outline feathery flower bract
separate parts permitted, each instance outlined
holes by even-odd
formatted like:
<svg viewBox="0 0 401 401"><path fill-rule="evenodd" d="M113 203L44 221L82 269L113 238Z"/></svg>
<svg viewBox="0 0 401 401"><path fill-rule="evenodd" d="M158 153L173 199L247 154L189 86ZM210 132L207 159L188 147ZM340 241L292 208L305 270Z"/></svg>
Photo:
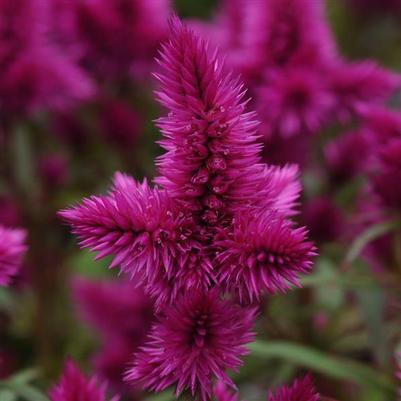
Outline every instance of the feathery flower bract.
<svg viewBox="0 0 401 401"><path fill-rule="evenodd" d="M299 286L298 279L301 274L308 273L312 267L311 259L315 254L315 248L311 242L306 241L306 228L293 228L290 223L275 213L264 213L257 214L243 213L234 219L232 232L227 232L216 244L219 250L216 260L219 266L219 277L221 285L236 292L242 302L252 302L259 299L263 292L273 293L277 291L284 291L292 285Z"/></svg>
<svg viewBox="0 0 401 401"><path fill-rule="evenodd" d="M22 259L27 249L25 242L26 234L25 230L12 228L7 228L0 225L0 286L5 286L9 284L12 277L16 275L21 266Z"/></svg>
<svg viewBox="0 0 401 401"><path fill-rule="evenodd" d="M73 227L73 232L78 236L81 246L97 253L96 260L109 255L115 255L110 267L121 266L121 270L128 273L138 285L143 284L146 291L155 297L158 305L168 301L187 288L208 288L211 283L211 266L206 256L202 258L202 246L193 235L195 229L193 219L189 216L182 213L164 190L150 188L146 181L139 185L131 178L120 174L116 174L113 188L109 196L93 197L84 200L82 205L58 213Z"/></svg>
<svg viewBox="0 0 401 401"><path fill-rule="evenodd" d="M175 305L165 310L165 315L152 329L147 343L136 356L133 367L128 370L126 379L135 382L139 381L149 390L160 391L175 383L177 396L186 390L201 400L206 400L211 397L213 382L216 378L226 384L233 386L232 382L225 372L226 369L236 370L241 364L240 357L248 353L244 345L252 341L253 336L251 329L255 315L255 309L241 308L228 300L219 300L218 291L214 290L207 293L197 292L188 297L181 298Z"/></svg>

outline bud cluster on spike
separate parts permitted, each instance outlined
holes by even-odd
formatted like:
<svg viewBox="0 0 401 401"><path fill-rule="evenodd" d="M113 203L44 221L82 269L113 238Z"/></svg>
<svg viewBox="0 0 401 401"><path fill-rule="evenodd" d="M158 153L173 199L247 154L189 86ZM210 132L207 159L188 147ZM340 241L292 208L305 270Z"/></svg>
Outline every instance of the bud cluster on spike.
<svg viewBox="0 0 401 401"><path fill-rule="evenodd" d="M298 285L299 275L310 272L315 248L306 238L306 229L295 228L289 217L294 214L300 189L297 167L269 167L261 163L259 153L261 149L256 131L258 124L254 113L245 111L247 101L243 99L245 91L241 83L227 72L216 51L177 19L172 18L170 39L162 48L159 61L160 71L155 75L162 85L156 97L171 112L157 122L164 136L161 145L167 152L157 160L160 175L154 180L158 186L151 188L145 181L141 184L118 172L108 196L94 196L83 201L80 205L60 212L60 216L71 225L82 246L98 253L96 258L113 256L111 265L130 275L132 281L154 299L159 318L150 331L148 342L136 356L126 380L140 381L147 389L159 391L175 383L178 394L187 391L203 401L211 397L214 380L220 380L231 385L226 369L237 369L246 350L243 346L252 339L251 329L256 310L248 304L259 300L263 294L271 294Z"/></svg>
<svg viewBox="0 0 401 401"><path fill-rule="evenodd" d="M22 259L26 251L25 240L26 234L25 230L19 229L6 228L0 225L0 286L7 286L13 277L17 274L22 262Z"/></svg>

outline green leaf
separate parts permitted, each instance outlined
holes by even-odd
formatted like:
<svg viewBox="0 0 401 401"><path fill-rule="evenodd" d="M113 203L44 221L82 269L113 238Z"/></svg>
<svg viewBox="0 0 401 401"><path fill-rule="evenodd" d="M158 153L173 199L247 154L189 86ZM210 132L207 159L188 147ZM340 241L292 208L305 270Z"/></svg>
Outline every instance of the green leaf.
<svg viewBox="0 0 401 401"><path fill-rule="evenodd" d="M154 395L145 399L145 401L171 401L175 399L176 398L172 390L167 390L160 393Z"/></svg>
<svg viewBox="0 0 401 401"><path fill-rule="evenodd" d="M388 345L387 336L384 329L385 325L384 319L385 307L385 303L383 291L379 288L372 289L358 289L356 292L357 299L363 315L364 315L368 332L371 349L377 361L384 367L389 361L390 355Z"/></svg>
<svg viewBox="0 0 401 401"><path fill-rule="evenodd" d="M312 348L302 345L288 342L274 341L269 342L257 341L248 346L255 357L266 358L279 358L285 360L339 380L351 381L364 387L371 387L372 389L379 390L390 396L395 396L397 392L396 386L392 379L370 367L364 365L356 361L328 354Z"/></svg>
<svg viewBox="0 0 401 401"><path fill-rule="evenodd" d="M32 386L30 385L23 385L19 383L7 382L8 383L4 383L10 391L14 393L26 401L49 401L48 397L38 390Z"/></svg>
<svg viewBox="0 0 401 401"><path fill-rule="evenodd" d="M16 401L17 399L17 395L11 391L7 389L0 389L0 400L3 401Z"/></svg>
<svg viewBox="0 0 401 401"><path fill-rule="evenodd" d="M29 368L16 373L16 374L7 379L7 382L11 382L17 384L25 384L30 382L35 379L39 376L39 371L35 368Z"/></svg>
<svg viewBox="0 0 401 401"><path fill-rule="evenodd" d="M346 256L345 260L347 264L350 264L356 260L359 256L367 244L376 239L388 233L397 228L399 228L400 224L399 220L393 220L391 221L378 223L370 227L363 232L354 240L349 249Z"/></svg>

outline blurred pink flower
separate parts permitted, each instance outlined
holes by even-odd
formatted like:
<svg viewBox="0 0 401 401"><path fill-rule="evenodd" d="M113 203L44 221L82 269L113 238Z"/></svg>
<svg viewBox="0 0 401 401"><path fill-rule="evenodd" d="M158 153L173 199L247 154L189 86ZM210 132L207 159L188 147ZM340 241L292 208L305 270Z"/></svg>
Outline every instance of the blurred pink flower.
<svg viewBox="0 0 401 401"><path fill-rule="evenodd" d="M76 20L78 36L84 47L83 65L96 72L100 77L110 79L122 78L132 73L136 73L143 69L143 64L151 63L160 41L164 39L167 32L167 21L170 11L170 0L88 0L77 5L77 13Z"/></svg>
<svg viewBox="0 0 401 401"><path fill-rule="evenodd" d="M25 230L12 228L7 228L0 225L0 286L7 286L11 280L18 272L21 266L23 257L27 249L25 242L26 234Z"/></svg>
<svg viewBox="0 0 401 401"><path fill-rule="evenodd" d="M67 176L67 164L65 159L59 154L48 154L41 157L38 161L38 168L40 176L44 184L49 188L56 188L64 184L66 180Z"/></svg>
<svg viewBox="0 0 401 401"><path fill-rule="evenodd" d="M315 198L306 203L304 209L302 217L303 217L303 221L309 230L310 237L319 243L337 240L344 231L345 221L345 217L341 208L336 205L330 197L320 197L319 198Z"/></svg>
<svg viewBox="0 0 401 401"><path fill-rule="evenodd" d="M367 130L362 128L360 130L344 133L326 144L324 150L324 155L330 179L336 185L343 183L366 171L372 161L373 143L372 135Z"/></svg>
<svg viewBox="0 0 401 401"><path fill-rule="evenodd" d="M367 61L348 63L339 63L327 71L330 88L336 100L334 111L340 122L348 122L353 116L360 116L367 112L374 106L380 105L390 98L395 91L401 87L401 76L377 65L374 61L366 60Z"/></svg>
<svg viewBox="0 0 401 401"><path fill-rule="evenodd" d="M257 91L257 100L258 110L263 122L261 130L262 134L270 137L275 132L279 132L281 137L287 138L300 134L304 135L317 133L323 127L331 120L331 112L335 101L328 89L320 71L314 70L310 67L304 68L290 68L277 70L267 73L264 81Z"/></svg>
<svg viewBox="0 0 401 401"><path fill-rule="evenodd" d="M137 289L133 283L122 281L92 281L80 278L73 281L73 294L78 311L83 321L90 325L97 332L101 339L100 348L94 356L93 363L95 368L113 387L126 391L126 385L123 381L123 373L131 361L133 353L137 351L139 347L143 345L154 317L153 312L153 302L145 295L141 289Z"/></svg>
<svg viewBox="0 0 401 401"><path fill-rule="evenodd" d="M11 197L5 196L0 196L0 225L7 227L13 227L22 225L23 218L19 209L15 201Z"/></svg>
<svg viewBox="0 0 401 401"><path fill-rule="evenodd" d="M11 120L20 115L30 114L46 108L51 109L61 109L69 107L78 101L88 98L93 94L94 89L90 80L74 63L48 40L47 31L49 14L48 3L37 0L0 0L0 12L3 28L0 32L0 44L2 43L0 54L0 106L2 110L2 117Z"/></svg>
<svg viewBox="0 0 401 401"><path fill-rule="evenodd" d="M101 133L107 141L124 149L131 147L138 138L141 127L141 120L139 116L131 106L123 101L119 100L104 100L100 102L100 125Z"/></svg>
<svg viewBox="0 0 401 401"><path fill-rule="evenodd" d="M324 14L324 3L320 0L315 1L301 0L223 0L213 23L209 25L200 25L200 32L207 35L227 53L227 59L231 67L240 72L249 80L258 80L265 69L289 66L304 67L328 65L336 56L336 47Z"/></svg>
<svg viewBox="0 0 401 401"><path fill-rule="evenodd" d="M141 343L145 337L153 319L153 302L145 295L141 289L136 288L134 284L126 281L118 280L110 280L96 281L80 278L73 281L73 293L77 306L78 311L82 319L97 331L104 340L114 337L119 336L129 337L133 342Z"/></svg>
<svg viewBox="0 0 401 401"><path fill-rule="evenodd" d="M319 401L321 396L317 393L313 384L311 376L308 375L301 379L296 379L291 386L283 386L279 388L274 392L269 392L267 400L270 401Z"/></svg>
<svg viewBox="0 0 401 401"><path fill-rule="evenodd" d="M82 374L72 361L71 359L66 361L63 372L57 384L53 386L49 393L50 401L73 401L77 400L84 401L106 401L106 387L103 383L99 385L95 378L88 378ZM118 401L119 397L115 396L109 401Z"/></svg>

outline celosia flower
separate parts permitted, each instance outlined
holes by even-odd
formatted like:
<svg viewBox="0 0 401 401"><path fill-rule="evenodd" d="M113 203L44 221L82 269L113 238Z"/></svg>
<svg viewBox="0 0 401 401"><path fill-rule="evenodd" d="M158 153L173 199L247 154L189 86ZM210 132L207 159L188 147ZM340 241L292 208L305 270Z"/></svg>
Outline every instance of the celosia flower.
<svg viewBox="0 0 401 401"><path fill-rule="evenodd" d="M357 160L365 159L366 169L370 181L369 196L378 200L376 208L382 208L384 212L386 208L397 209L401 208L401 194L398 183L401 178L401 167L400 163L401 153L401 147L400 143L401 133L401 114L396 112L379 108L371 110L363 116L363 132L365 140L369 145L368 152L365 150L362 154L363 147L359 146L352 153Z"/></svg>
<svg viewBox="0 0 401 401"><path fill-rule="evenodd" d="M355 115L359 116L367 112L374 105L380 104L387 100L401 84L401 80L400 76L393 73L382 68L372 61L364 61L353 63L341 63L328 71L329 83L336 100L334 110L338 119L342 122L346 122Z"/></svg>
<svg viewBox="0 0 401 401"><path fill-rule="evenodd" d="M106 386L103 384L99 385L95 378L88 378L82 374L71 360L67 360L64 367L63 373L57 384L50 390L49 395L51 401L106 401ZM115 396L109 401L118 401L119 397Z"/></svg>
<svg viewBox="0 0 401 401"><path fill-rule="evenodd" d="M168 116L158 120L165 137L161 142L167 152L158 161L161 175L155 180L165 189L152 189L145 183L138 185L131 177L116 175L114 186L109 196L95 197L84 200L82 205L59 213L71 225L82 246L98 253L97 258L113 255L112 267L120 265L122 271L129 273L137 283L143 285L146 292L154 297L158 308L190 290L206 290L216 285L216 234L229 229L236 215L253 209L265 212L274 211L283 219L295 213L295 208L300 189L296 167L271 168L261 164L258 153L261 146L257 141L255 113L246 113L242 86L225 71L214 50L178 21L173 19L171 40L163 47L160 59L162 70L157 76L162 85L158 95L160 102L171 110ZM278 242L285 239L279 236ZM306 270L303 265L299 271Z"/></svg>
<svg viewBox="0 0 401 401"><path fill-rule="evenodd" d="M336 51L334 43L328 24L324 19L323 1L293 0L255 0L251 1L241 0L225 0L222 4L213 24L212 23L209 37L220 45L228 55L228 61L233 68L242 73L250 80L259 79L266 68L272 68L290 66L302 66L306 67L329 64L336 57Z"/></svg>
<svg viewBox="0 0 401 401"><path fill-rule="evenodd" d="M56 188L64 184L67 177L67 169L66 160L59 154L48 154L41 157L38 161L38 169L40 176L44 183L48 188Z"/></svg>
<svg viewBox="0 0 401 401"><path fill-rule="evenodd" d="M268 397L268 401L320 401L320 396L317 392L313 384L311 376L308 375L301 379L296 379L291 386L283 386L277 389L275 393L269 391Z"/></svg>
<svg viewBox="0 0 401 401"><path fill-rule="evenodd" d="M244 88L226 72L215 51L186 27L174 21L169 42L164 47L159 59L163 72L155 75L161 83L161 90L157 93L159 102L171 111L169 115L158 120L158 125L165 137L160 143L167 152L159 158L158 165L161 176L156 178L156 182L168 190L169 194L188 209L197 213L205 224L213 226L220 222L240 207L242 203L249 204L263 198L260 177L263 166L258 163L260 159L258 155L261 145L256 142L256 128L258 124L253 113L244 112L245 104L242 100Z"/></svg>
<svg viewBox="0 0 401 401"><path fill-rule="evenodd" d="M12 197L6 196L0 196L0 226L10 227L22 225L22 216L20 211L15 201Z"/></svg>
<svg viewBox="0 0 401 401"><path fill-rule="evenodd" d="M86 75L66 56L47 39L47 31L49 14L48 3L37 0L1 0L0 5L1 24L4 28L0 34L1 49L0 54L0 104L3 118L12 119L17 115L35 112L45 107L53 109L70 107L73 103L91 96L93 92L92 84Z"/></svg>
<svg viewBox="0 0 401 401"><path fill-rule="evenodd" d="M401 138L401 113L382 108L375 108L364 114L363 117L364 127L372 133L373 137L377 144L377 149L380 149L382 144L386 144L391 140Z"/></svg>
<svg viewBox="0 0 401 401"><path fill-rule="evenodd" d="M333 98L325 84L321 72L309 68L293 68L277 70L269 74L258 91L257 103L259 112L263 119L264 124L262 130L265 135L272 135L275 131L280 133L281 137L289 137L298 134L316 133L331 119L330 113L334 102Z"/></svg>
<svg viewBox="0 0 401 401"><path fill-rule="evenodd" d="M303 213L303 220L308 228L310 233L310 237L319 242L335 241L343 233L345 224L345 217L341 209L328 197L322 197L313 199L306 204Z"/></svg>
<svg viewBox="0 0 401 401"><path fill-rule="evenodd" d="M227 387L224 383L219 381L214 387L214 388L213 394L216 401L238 401L238 393L234 392L227 388Z"/></svg>
<svg viewBox="0 0 401 401"><path fill-rule="evenodd" d="M108 142L118 146L122 149L126 149L133 145L138 138L141 124L140 117L135 111L130 108L128 104L119 100L105 99L100 102L100 132L102 135Z"/></svg>
<svg viewBox="0 0 401 401"><path fill-rule="evenodd" d="M108 1L98 0L92 0L85 2L80 2L77 6L76 28L81 42L84 48L83 64L97 73L102 77L113 78L121 78L133 72L136 73L143 68L141 64L150 62L155 54L156 48L167 32L167 21L170 10L170 0L112 0Z"/></svg>
<svg viewBox="0 0 401 401"><path fill-rule="evenodd" d="M194 238L193 233L195 229L193 219L183 214L163 190L149 188L148 183L138 184L132 179L117 173L114 183L114 187L109 196L93 197L84 200L81 206L59 212L61 216L72 225L74 233L79 237L81 246L98 252L97 259L110 255L115 255L110 267L121 266L121 270L129 273L138 284L143 284L148 292L155 296L158 304L168 301L179 293L190 288L207 288L212 282L212 268L208 259L203 253L201 244Z"/></svg>
<svg viewBox="0 0 401 401"><path fill-rule="evenodd" d="M94 328L101 338L101 348L95 355L93 362L95 369L115 387L119 388L123 386L123 375L132 358L132 354L144 343L148 331L153 320L153 304L141 289L137 289L134 284L124 281L93 281L82 279L78 279L73 282L73 293L77 308L82 320Z"/></svg>
<svg viewBox="0 0 401 401"><path fill-rule="evenodd" d="M112 281L108 280L98 281L93 281L80 278L73 281L73 292L77 305L78 311L83 321L87 322L91 326L105 339L117 336L125 336L139 342L143 340L153 319L153 304L149 298L145 295L141 289L136 288L132 283L120 280Z"/></svg>
<svg viewBox="0 0 401 401"><path fill-rule="evenodd" d="M51 129L57 137L62 141L75 147L80 148L86 143L88 138L88 134L83 123L80 120L78 115L72 110L68 111L57 111L51 114Z"/></svg>
<svg viewBox="0 0 401 401"><path fill-rule="evenodd" d="M160 391L175 383L176 387L176 394L180 395L184 391L189 391L194 396L204 401L211 396L214 379L233 386L232 382L225 372L226 369L236 370L241 363L240 357L248 353L244 345L252 340L253 336L251 330L256 310L241 308L227 300L220 300L216 290L207 293L197 292L181 299L174 305L165 310L165 316L152 328L148 342L136 356L134 365L127 373L126 379L135 382L139 381L149 390Z"/></svg>
<svg viewBox="0 0 401 401"><path fill-rule="evenodd" d="M141 390L140 386L133 383L128 383L124 381L124 375L128 367L132 362L133 353L138 351L138 347L144 343L142 342L136 342L122 336L116 336L104 341L91 360L91 364L94 370L100 377L105 379L111 388L121 393L128 394L132 396L138 395Z"/></svg>
<svg viewBox="0 0 401 401"><path fill-rule="evenodd" d="M20 269L23 257L26 250L25 240L26 234L25 230L20 229L6 228L0 225L0 286L5 286L9 284L13 276L15 276L19 269Z"/></svg>
<svg viewBox="0 0 401 401"><path fill-rule="evenodd" d="M223 232L221 240L216 241L218 252L216 260L219 267L219 277L221 285L238 293L241 302L252 302L259 299L263 292L272 293L279 291L284 291L293 285L299 286L298 279L301 274L308 273L312 267L311 259L315 254L315 248L311 242L306 241L306 228L293 228L290 223L275 213L244 213L234 218L232 232Z"/></svg>
<svg viewBox="0 0 401 401"><path fill-rule="evenodd" d="M383 146L378 156L378 164L371 176L372 187L381 200L383 205L386 207L401 210L401 189L400 185L401 179L401 138L397 140L395 139L386 145Z"/></svg>
<svg viewBox="0 0 401 401"><path fill-rule="evenodd" d="M324 150L324 154L329 176L333 183L339 184L343 183L359 174L363 173L369 165L371 161L373 140L372 135L364 129L345 133L326 144Z"/></svg>

